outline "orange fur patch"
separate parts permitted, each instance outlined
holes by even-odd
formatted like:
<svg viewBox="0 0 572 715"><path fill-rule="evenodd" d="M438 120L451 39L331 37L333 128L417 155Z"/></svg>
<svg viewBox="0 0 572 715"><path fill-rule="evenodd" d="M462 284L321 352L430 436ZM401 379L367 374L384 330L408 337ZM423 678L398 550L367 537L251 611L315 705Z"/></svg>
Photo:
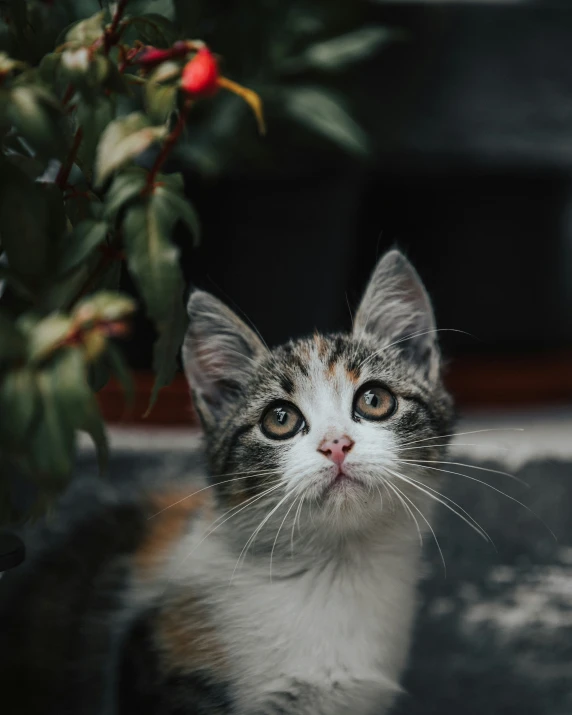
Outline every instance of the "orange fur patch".
<svg viewBox="0 0 572 715"><path fill-rule="evenodd" d="M351 370L346 368L346 371L349 378L351 382L356 383L360 382L360 374L358 369Z"/></svg>
<svg viewBox="0 0 572 715"><path fill-rule="evenodd" d="M169 551L186 532L190 522L207 503L202 494L189 495L181 491L160 493L152 496L150 503L151 512L148 522L149 527L148 532L135 554L134 559L136 569L145 575L152 571L161 563Z"/></svg>
<svg viewBox="0 0 572 715"><path fill-rule="evenodd" d="M337 363L333 362L333 363L329 364L326 371L329 377L334 378L338 367Z"/></svg>
<svg viewBox="0 0 572 715"><path fill-rule="evenodd" d="M190 672L200 668L217 672L226 668L227 658L218 640L215 628L209 617L208 609L192 594L187 591L172 602L159 614L155 632L158 647L162 655L163 666L167 671Z"/></svg>

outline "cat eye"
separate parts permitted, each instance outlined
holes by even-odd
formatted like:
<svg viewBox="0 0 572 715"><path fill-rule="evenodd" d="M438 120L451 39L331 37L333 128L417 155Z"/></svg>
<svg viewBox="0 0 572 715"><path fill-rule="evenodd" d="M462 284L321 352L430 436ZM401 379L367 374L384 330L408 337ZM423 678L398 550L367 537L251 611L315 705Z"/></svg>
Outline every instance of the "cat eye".
<svg viewBox="0 0 572 715"><path fill-rule="evenodd" d="M378 383L367 383L360 388L356 394L354 401L354 415L370 421L380 421L388 418L394 413L397 406L397 401L390 391Z"/></svg>
<svg viewBox="0 0 572 715"><path fill-rule="evenodd" d="M299 410L292 404L285 402L279 402L272 405L264 412L260 424L261 429L264 435L272 439L281 440L292 438L305 426L305 421Z"/></svg>

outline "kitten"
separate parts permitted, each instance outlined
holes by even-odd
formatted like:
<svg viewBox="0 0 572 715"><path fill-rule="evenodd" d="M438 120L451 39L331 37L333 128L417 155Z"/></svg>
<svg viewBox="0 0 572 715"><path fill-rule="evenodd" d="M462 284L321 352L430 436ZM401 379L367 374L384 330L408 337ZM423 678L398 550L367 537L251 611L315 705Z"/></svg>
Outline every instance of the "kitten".
<svg viewBox="0 0 572 715"><path fill-rule="evenodd" d="M379 261L356 315L352 333L296 340L271 351L234 313L207 292L195 291L189 301L190 325L183 349L183 362L205 437L209 487L194 494L157 494L146 502L147 518L137 522L138 538L127 563L118 614L108 619L122 635L108 641L121 642L121 663L113 655L113 672L98 711L93 704L69 712L237 715L381 715L388 712L400 689L399 680L407 657L420 564L419 536L430 527L435 477L405 462L414 447L415 459L442 459L450 430L453 405L442 384L434 318L429 300L415 270L399 252L391 251ZM56 712L47 702L38 712Z"/></svg>

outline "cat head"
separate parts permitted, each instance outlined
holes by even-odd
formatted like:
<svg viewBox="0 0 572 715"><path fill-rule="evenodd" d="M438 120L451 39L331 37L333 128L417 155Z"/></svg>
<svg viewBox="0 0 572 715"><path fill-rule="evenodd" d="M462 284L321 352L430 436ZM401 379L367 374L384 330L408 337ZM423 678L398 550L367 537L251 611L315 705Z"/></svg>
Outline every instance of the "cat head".
<svg viewBox="0 0 572 715"><path fill-rule="evenodd" d="M260 521L260 512L275 509L276 518L301 518L310 509L315 528L359 529L394 511L403 491L411 500L412 486L402 480L407 458L424 459L439 457L447 439L435 439L450 432L453 406L441 382L440 357L432 308L426 292L414 268L401 253L393 249L379 261L357 311L351 333L313 337L292 341L271 351L237 315L212 295L202 291L193 292L189 301L190 325L183 349L184 367L205 433L211 473L220 500L226 508L244 506L237 521Z"/></svg>

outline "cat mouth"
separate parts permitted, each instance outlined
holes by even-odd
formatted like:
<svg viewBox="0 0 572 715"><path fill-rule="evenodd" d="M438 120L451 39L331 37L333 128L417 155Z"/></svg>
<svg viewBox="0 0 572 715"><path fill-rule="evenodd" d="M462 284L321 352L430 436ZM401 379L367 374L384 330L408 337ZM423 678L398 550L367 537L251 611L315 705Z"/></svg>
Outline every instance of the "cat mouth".
<svg viewBox="0 0 572 715"><path fill-rule="evenodd" d="M326 491L330 491L334 490L343 489L349 486L361 486L363 483L340 468L329 482L326 488Z"/></svg>
<svg viewBox="0 0 572 715"><path fill-rule="evenodd" d="M348 481L352 482L356 482L358 480L356 480L342 470L339 470L333 481L335 483Z"/></svg>

